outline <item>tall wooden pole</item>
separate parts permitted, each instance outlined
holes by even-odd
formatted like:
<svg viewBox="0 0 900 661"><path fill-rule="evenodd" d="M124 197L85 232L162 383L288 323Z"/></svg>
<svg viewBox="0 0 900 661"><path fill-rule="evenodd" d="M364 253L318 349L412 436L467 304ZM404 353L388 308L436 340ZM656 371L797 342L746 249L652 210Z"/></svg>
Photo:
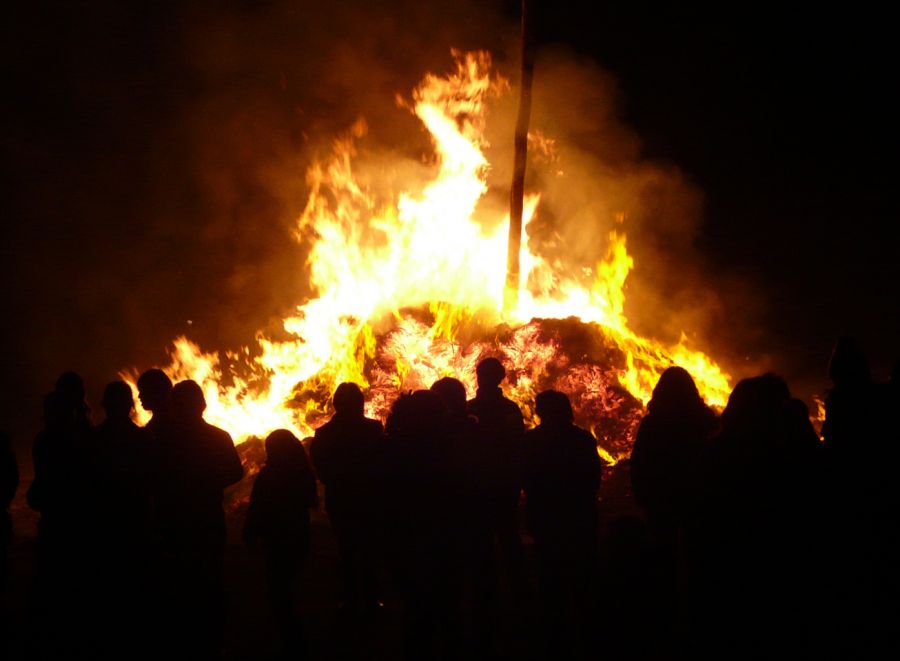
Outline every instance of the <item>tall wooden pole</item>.
<svg viewBox="0 0 900 661"><path fill-rule="evenodd" d="M524 186L527 158L527 140L531 109L531 92L535 54L534 41L529 20L528 1L522 0L521 58L520 96L514 143L514 166L510 197L510 216L505 303L506 310L514 309L518 302L518 294L520 283L520 258L524 195Z"/></svg>

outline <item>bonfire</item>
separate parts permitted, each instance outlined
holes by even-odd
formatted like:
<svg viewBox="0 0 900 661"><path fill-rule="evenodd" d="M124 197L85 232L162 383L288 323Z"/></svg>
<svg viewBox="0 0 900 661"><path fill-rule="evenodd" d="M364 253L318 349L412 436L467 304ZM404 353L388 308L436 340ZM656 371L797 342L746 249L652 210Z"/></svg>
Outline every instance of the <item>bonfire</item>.
<svg viewBox="0 0 900 661"><path fill-rule="evenodd" d="M625 284L634 263L628 252L624 212L605 233L604 257L591 268L575 268L541 254L529 240L530 223L541 213L541 191L525 191L518 283L507 279L509 216L480 204L488 191L485 128L492 102L510 90L507 80L493 72L489 53L453 53L455 67L447 76L427 75L396 110L414 113L429 135L434 152L426 162L427 177L413 177L390 192L355 172L358 146L368 131L363 119L334 140L332 155L315 163L306 174L310 196L295 225L295 238L309 246L307 265L298 265L298 273L307 272L314 294L282 322L284 332L276 338L261 333L239 352L205 351L186 337L175 338L166 371L173 380L193 379L201 385L208 401L206 419L230 432L238 444L284 427L305 438L326 419L331 394L340 382L354 381L367 392L367 414L383 420L400 392L426 387L444 375L459 378L473 397L477 362L495 355L508 367L507 395L520 404L527 420L532 423L534 395L549 387L568 393L572 400L577 423L593 432L601 455L610 465L627 456L644 407L662 370L677 364L690 371L707 403L721 408L730 392L730 378L709 356L687 344L686 336L673 346L633 333L624 312ZM553 137L533 131L528 142L545 153L552 153ZM134 386L136 369L122 375Z"/></svg>

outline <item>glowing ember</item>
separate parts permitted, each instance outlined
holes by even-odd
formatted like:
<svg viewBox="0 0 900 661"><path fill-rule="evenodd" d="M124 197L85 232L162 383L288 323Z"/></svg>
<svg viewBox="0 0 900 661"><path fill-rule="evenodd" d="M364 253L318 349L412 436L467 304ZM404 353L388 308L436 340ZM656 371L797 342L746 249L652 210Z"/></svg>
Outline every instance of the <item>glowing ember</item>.
<svg viewBox="0 0 900 661"><path fill-rule="evenodd" d="M377 195L354 175L355 143L366 134L366 125L359 121L344 138L335 141L332 159L312 167L306 176L311 194L296 227L297 237L311 244L308 262L311 283L317 294L283 322L288 341L257 338L258 347L239 354L208 354L184 337L176 339L167 372L174 380L192 378L202 385L208 402L207 419L231 432L238 442L284 426L305 437L322 421L330 394L341 381L353 381L368 389L368 414L383 418L399 391L427 387L441 376L456 376L474 395L474 366L490 354L501 358L510 372L508 391L530 419L534 395L550 386L571 394L578 423L590 428L598 439L601 452L610 462L627 455L637 421L660 373L674 363L689 369L709 404L723 406L730 390L728 376L704 354L681 343L670 348L631 332L624 314L624 284L633 265L622 232L610 231L607 253L587 279L578 281L528 249L528 224L539 208L540 195L526 195L522 267L517 308L503 310L508 218L476 216L476 207L487 191L483 133L487 101L509 87L503 79L491 76L488 53L456 54L456 71L443 79L429 74L413 92L411 109L431 134L437 160L428 180L386 197ZM552 149L552 139L534 136L545 149ZM134 385L135 373L123 375Z"/></svg>

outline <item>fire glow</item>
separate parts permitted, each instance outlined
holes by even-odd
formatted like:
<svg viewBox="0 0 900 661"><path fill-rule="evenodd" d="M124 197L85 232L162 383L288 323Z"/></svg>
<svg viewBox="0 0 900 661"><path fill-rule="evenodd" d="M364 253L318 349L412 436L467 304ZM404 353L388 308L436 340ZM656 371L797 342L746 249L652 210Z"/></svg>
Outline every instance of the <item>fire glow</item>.
<svg viewBox="0 0 900 661"><path fill-rule="evenodd" d="M309 199L296 225L296 238L310 244L308 262L311 285L316 294L282 322L287 339L256 338L257 347L223 355L205 352L185 337L176 338L166 371L173 380L192 379L202 385L207 401L206 419L230 432L238 443L286 427L304 438L323 422L334 387L351 380L367 390L367 414L383 420L400 391L427 387L441 376L456 376L473 396L475 364L487 355L499 357L508 369L507 395L519 403L530 422L534 395L548 387L562 390L571 396L578 423L594 432L601 455L612 463L628 454L636 425L661 371L675 363L689 369L708 404L723 406L730 391L729 377L704 353L687 347L684 338L674 347L632 333L624 313L624 286L633 264L622 230L609 231L606 253L590 273L576 278L529 250L529 223L540 211L540 193L526 194L518 297L505 297L508 215L490 218L478 205L487 192L484 129L488 102L509 88L505 80L491 73L490 55L478 53L456 54L456 70L444 78L428 74L403 107L412 111L428 131L434 148L433 171L425 184L419 182L388 197L376 195L353 174L357 143L367 134L363 120L335 142L331 159L313 165L307 173ZM545 146L553 143L536 133L533 138ZM123 375L134 388L135 372ZM150 416L139 409L141 422Z"/></svg>

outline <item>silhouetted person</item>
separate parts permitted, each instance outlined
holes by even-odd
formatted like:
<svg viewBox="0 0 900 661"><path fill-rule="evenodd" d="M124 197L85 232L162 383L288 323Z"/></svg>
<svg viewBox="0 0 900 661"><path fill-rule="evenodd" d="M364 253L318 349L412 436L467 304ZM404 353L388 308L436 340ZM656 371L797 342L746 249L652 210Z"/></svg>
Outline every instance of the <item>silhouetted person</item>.
<svg viewBox="0 0 900 661"><path fill-rule="evenodd" d="M454 572L456 566L453 514L458 504L452 498L456 478L451 448L452 441L445 426L445 410L441 399L435 392L420 390L399 398L393 406L386 425L387 436L384 481L386 520L389 536L392 568L403 604L406 618L406 657L413 659L439 658L442 653L454 659L459 639L457 596Z"/></svg>
<svg viewBox="0 0 900 661"><path fill-rule="evenodd" d="M4 433L0 431L0 590L5 589L7 574L7 548L12 539L13 531L9 509L19 484L19 474L16 459L11 447L9 437Z"/></svg>
<svg viewBox="0 0 900 661"><path fill-rule="evenodd" d="M801 510L795 500L796 470L786 460L785 447L786 412L791 395L784 380L769 374L740 381L734 389L721 416L721 431L713 440L711 448L698 459L697 481L704 487L698 511L696 557L692 565L697 580L694 642L700 646L701 655L719 655L722 649L733 649L739 658L758 658L774 647L793 654L804 652L808 614L797 608L812 558L804 558L798 551L795 530Z"/></svg>
<svg viewBox="0 0 900 661"><path fill-rule="evenodd" d="M79 524L79 497L81 493L81 472L84 468L82 427L70 400L56 390L44 398L44 428L35 438L32 451L35 476L27 494L28 505L41 514L38 526L40 547L55 556L57 548L69 542Z"/></svg>
<svg viewBox="0 0 900 661"><path fill-rule="evenodd" d="M460 556L461 561L468 562L467 558L472 552L473 520L480 515L480 509L483 505L480 501L478 487L477 445L480 439L477 419L467 413L466 389L463 383L456 378L444 377L433 383L429 390L438 396L442 405L442 418L443 450L447 463L449 483L446 497L453 504L447 525L453 529L455 554Z"/></svg>
<svg viewBox="0 0 900 661"><path fill-rule="evenodd" d="M664 543L673 544L676 527L683 521L685 503L690 487L689 470L717 427L717 415L703 401L690 374L681 367L669 367L661 376L647 405L648 413L642 420L637 433L631 455L631 480L636 501L645 511L655 532Z"/></svg>
<svg viewBox="0 0 900 661"><path fill-rule="evenodd" d="M287 429L273 431L266 439L266 463L255 479L252 490L243 533L244 541L251 545L261 540L264 551L268 597L286 655L295 658L304 654L301 621L296 610L295 584L302 566L310 552L310 510L317 502L316 481L303 444Z"/></svg>
<svg viewBox="0 0 900 661"><path fill-rule="evenodd" d="M648 412L641 422L636 435L630 462L631 481L635 499L645 513L652 536L654 563L647 569L652 578L649 582L656 591L651 597L645 617L654 617L656 631L651 643L665 647L672 644L679 598L678 587L684 584L686 565L686 521L691 492L694 487L692 471L698 456L708 443L718 424L717 416L703 401L690 374L682 368L673 366L664 371L654 389L652 397L647 406Z"/></svg>
<svg viewBox="0 0 900 661"><path fill-rule="evenodd" d="M90 582L84 571L88 559L84 537L90 530L84 519L86 463L85 459L86 421L78 404L84 401L55 390L44 398L44 427L35 438L32 450L34 479L26 495L29 506L39 513L36 568L30 620L33 654L40 656L71 656L87 654L82 618L85 612L81 598L85 584Z"/></svg>
<svg viewBox="0 0 900 661"><path fill-rule="evenodd" d="M526 522L535 542L544 623L546 627L546 654L558 658L574 653L580 657L596 650L593 633L596 629L596 578L598 521L597 498L601 477L601 465L594 437L587 431L574 425L572 408L567 395L549 389L538 395L534 403L541 424L525 433L523 441L523 481L526 498Z"/></svg>
<svg viewBox="0 0 900 661"><path fill-rule="evenodd" d="M482 550L476 599L485 604L493 605L498 575L494 546L495 540L512 594L520 600L527 591L528 584L523 547L519 533L518 504L521 490L520 477L521 446L524 423L519 407L504 396L500 387L506 373L502 364L495 357L481 360L476 369L478 388L475 397L467 403L468 412L478 420L479 436L477 451L478 463L481 467L478 487L482 504L482 521L473 521L473 525L484 525L490 531L491 543Z"/></svg>
<svg viewBox="0 0 900 661"><path fill-rule="evenodd" d="M170 605L174 618L175 636L182 638L189 651L204 656L217 656L221 650L224 620L224 600L222 578L226 530L223 506L223 489L241 479L244 471L229 433L206 422L203 418L206 403L200 385L188 379L176 384L172 392L172 419L158 439L161 460L156 481L156 503L166 558L175 589Z"/></svg>
<svg viewBox="0 0 900 661"><path fill-rule="evenodd" d="M898 652L895 630L900 588L900 578L897 557L900 553L900 508L896 472L900 454L900 440L896 418L897 402L889 385L873 383L868 362L860 346L853 338L843 337L836 343L827 372L833 384L825 399L826 416L822 429L830 483L833 487L832 502L834 529L831 570L839 597L834 605L837 622L833 628L844 627L839 644L845 654L878 655L878 648L890 643L894 653ZM860 650L859 639L872 642L871 649Z"/></svg>
<svg viewBox="0 0 900 661"><path fill-rule="evenodd" d="M76 373L70 371L62 374L57 380L54 390L62 396L67 406L71 408L74 419L74 424L82 431L86 431L90 426L90 408L86 401L85 387L82 377Z"/></svg>
<svg viewBox="0 0 900 661"><path fill-rule="evenodd" d="M828 393L825 400L826 416L822 429L826 451L836 462L846 466L851 463L854 467L861 467L872 457L879 439L877 438L878 402L867 359L858 343L852 338L844 337L839 340L834 349L827 372L834 385Z"/></svg>
<svg viewBox="0 0 900 661"><path fill-rule="evenodd" d="M446 600L445 616L451 649L456 650L461 643L462 629L471 630L474 637L475 654L488 643L487 632L491 626L490 614L486 609L487 604L479 602L474 598L474 582L479 552L490 546L491 538L486 526L473 525L481 514L478 484L477 446L479 440L477 419L467 413L466 389L463 383L456 378L444 377L433 383L429 390L438 396L443 408L441 449L445 470L444 495L447 505L444 510L447 539L445 550L447 579L444 585L446 592L442 598ZM471 605L471 626L464 626L461 618L464 601Z"/></svg>
<svg viewBox="0 0 900 661"><path fill-rule="evenodd" d="M364 417L364 394L355 383L341 383L333 395L334 417L316 431L310 447L310 455L318 478L325 486L325 505L338 546L344 608L351 612L358 612L378 606L380 596L376 576L376 560L379 506L377 502L377 468L383 444L383 432L381 422Z"/></svg>
<svg viewBox="0 0 900 661"><path fill-rule="evenodd" d="M81 570L92 575L93 615L108 624L108 630L98 637L100 646L109 654L121 654L125 646L148 633L147 621L149 589L148 519L151 487L149 434L130 419L134 406L131 388L124 381L114 381L106 386L101 403L106 415L103 422L91 430L85 450L85 500L82 511L86 539L82 542L90 551L87 565Z"/></svg>
<svg viewBox="0 0 900 661"><path fill-rule="evenodd" d="M155 436L170 416L171 398L173 386L171 380L162 370L154 368L148 370L141 374L137 381L137 386L142 407L153 415L146 426Z"/></svg>
<svg viewBox="0 0 900 661"><path fill-rule="evenodd" d="M131 420L134 404L131 388L124 381L115 381L106 386L102 401L106 416L105 420L91 431L90 451L91 488L96 497L94 505L99 525L98 534L103 537L102 543L109 555L130 554L146 542L150 487L149 442L148 434Z"/></svg>

